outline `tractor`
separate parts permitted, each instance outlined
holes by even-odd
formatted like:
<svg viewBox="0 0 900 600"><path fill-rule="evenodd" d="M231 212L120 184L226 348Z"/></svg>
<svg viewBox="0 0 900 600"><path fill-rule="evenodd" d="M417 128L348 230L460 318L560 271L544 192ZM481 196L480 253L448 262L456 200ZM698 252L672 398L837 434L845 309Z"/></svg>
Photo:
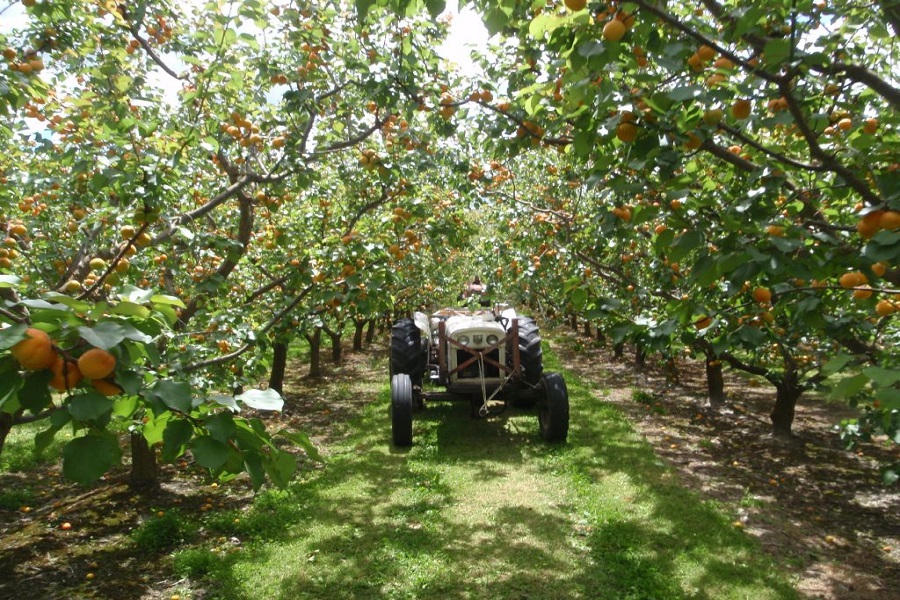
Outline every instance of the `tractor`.
<svg viewBox="0 0 900 600"><path fill-rule="evenodd" d="M392 325L390 354L391 398L390 410L393 445L403 447L412 445L414 408L423 408L426 401L461 400L471 403L473 419L491 416L498 401L519 407L536 408L541 437L548 442L564 442L567 438L569 422L569 405L567 388L562 375L543 371L541 340L538 326L532 318L517 315L515 310L506 305L499 304L489 308L445 308L428 315L421 312L398 320Z"/></svg>

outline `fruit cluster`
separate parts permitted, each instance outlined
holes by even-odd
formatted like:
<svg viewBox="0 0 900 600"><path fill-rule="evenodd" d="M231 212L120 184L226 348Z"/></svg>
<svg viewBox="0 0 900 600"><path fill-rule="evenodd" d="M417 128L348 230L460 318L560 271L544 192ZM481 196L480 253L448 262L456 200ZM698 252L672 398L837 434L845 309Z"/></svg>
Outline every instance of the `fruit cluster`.
<svg viewBox="0 0 900 600"><path fill-rule="evenodd" d="M26 337L11 348L11 354L24 369L38 371L49 369L53 373L49 383L50 387L59 391L71 390L86 380L99 392L107 396L119 395L122 390L111 377L117 364L115 356L106 350L94 347L87 350L75 359L57 349L49 335L43 330L33 327L26 330Z"/></svg>

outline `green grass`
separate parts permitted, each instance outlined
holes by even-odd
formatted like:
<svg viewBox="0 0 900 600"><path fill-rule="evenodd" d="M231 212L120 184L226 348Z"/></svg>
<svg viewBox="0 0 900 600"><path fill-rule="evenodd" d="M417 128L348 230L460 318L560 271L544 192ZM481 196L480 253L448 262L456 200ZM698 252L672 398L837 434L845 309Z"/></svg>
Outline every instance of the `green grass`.
<svg viewBox="0 0 900 600"><path fill-rule="evenodd" d="M73 437L71 428L65 428L57 432L47 448L41 453L36 452L34 439L35 435L49 428L48 420L14 426L5 442L0 457L0 473L29 472L48 463L58 461L62 451L62 447Z"/></svg>
<svg viewBox="0 0 900 600"><path fill-rule="evenodd" d="M662 464L619 411L594 396L589 385L567 375L572 408L569 442L563 446L547 446L538 439L536 416L511 409L496 419L472 421L466 404L432 405L414 418L414 446L407 450L392 449L387 411L389 391L383 382L354 381L339 391L371 398L338 446L322 449L330 456L326 468L311 473L287 490L262 492L249 512L214 516L205 524L226 538L240 539L242 551L224 547L184 550L174 556L178 573L201 578L213 597L233 600L327 598L446 598L775 599L796 598L787 577L767 559L753 539L731 526L732 516L679 486L673 472ZM550 352L544 353L552 369L559 370Z"/></svg>

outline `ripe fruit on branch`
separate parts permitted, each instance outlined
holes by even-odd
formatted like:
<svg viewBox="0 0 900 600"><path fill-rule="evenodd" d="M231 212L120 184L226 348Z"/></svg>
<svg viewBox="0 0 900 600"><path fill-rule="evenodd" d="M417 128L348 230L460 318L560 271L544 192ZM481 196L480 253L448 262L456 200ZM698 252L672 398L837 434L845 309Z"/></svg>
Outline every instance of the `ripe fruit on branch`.
<svg viewBox="0 0 900 600"><path fill-rule="evenodd" d="M116 359L112 354L105 350L98 348L92 348L79 357L78 362L78 368L85 377L89 379L103 379L110 375L114 370L116 365Z"/></svg>
<svg viewBox="0 0 900 600"><path fill-rule="evenodd" d="M850 289L867 284L868 280L864 274L859 271L852 271L854 272L849 272L842 275L839 280L840 285L845 289Z"/></svg>
<svg viewBox="0 0 900 600"><path fill-rule="evenodd" d="M898 310L898 308L892 301L884 299L878 302L876 306L876 312L878 315L883 317L892 314Z"/></svg>
<svg viewBox="0 0 900 600"><path fill-rule="evenodd" d="M731 110L732 116L736 119L742 120L747 118L750 116L752 109L752 105L750 100L742 99L737 99L732 105Z"/></svg>
<svg viewBox="0 0 900 600"><path fill-rule="evenodd" d="M123 390L114 382L108 379L97 379L91 381L92 386L99 392L105 396L113 396L121 394Z"/></svg>
<svg viewBox="0 0 900 600"><path fill-rule="evenodd" d="M588 0L564 0L565 5L570 11L577 12L583 10L586 6Z"/></svg>
<svg viewBox="0 0 900 600"><path fill-rule="evenodd" d="M75 361L65 359L61 356L57 355L54 361L50 367L53 375L49 382L50 387L60 391L65 391L73 388L79 384L83 377Z"/></svg>
<svg viewBox="0 0 900 600"><path fill-rule="evenodd" d="M618 42L623 38L627 28L625 24L620 20L616 19L612 19L605 24L602 31L602 35L605 40L611 42Z"/></svg>
<svg viewBox="0 0 900 600"><path fill-rule="evenodd" d="M625 143L633 142L637 135L638 131L636 126L632 123L623 121L616 127L616 137L621 141Z"/></svg>
<svg viewBox="0 0 900 600"><path fill-rule="evenodd" d="M752 297L756 302L766 304L770 302L772 297L771 291L767 288L763 287L759 287L754 289L752 293Z"/></svg>
<svg viewBox="0 0 900 600"><path fill-rule="evenodd" d="M42 330L35 328L27 328L25 339L15 344L11 349L11 354L25 369L34 370L42 370L50 367L58 355L53 348L51 340L48 334Z"/></svg>

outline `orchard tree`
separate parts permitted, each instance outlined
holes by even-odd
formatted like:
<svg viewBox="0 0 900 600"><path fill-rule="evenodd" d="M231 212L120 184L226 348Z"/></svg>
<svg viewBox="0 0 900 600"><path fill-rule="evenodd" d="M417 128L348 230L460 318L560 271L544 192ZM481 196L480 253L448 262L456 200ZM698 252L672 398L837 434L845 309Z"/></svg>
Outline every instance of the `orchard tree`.
<svg viewBox="0 0 900 600"><path fill-rule="evenodd" d="M494 63L484 62L489 74L507 85L502 94L513 100L494 103L481 128L490 132L497 151L538 153L565 145L568 163L581 174L586 201L565 238L569 256L580 257L586 278L565 284L573 268L538 273L533 253L531 286L541 286L541 297L554 298L553 290L568 289L574 304L585 310L616 313L616 324L630 323L631 335L690 347L714 367L722 363L766 378L778 390L772 416L773 434L790 435L796 401L803 391L823 384L836 365L857 366L860 374L834 388L842 396L864 398L875 416L868 424L896 436L896 417L900 404L896 372L897 311L900 196L897 183L897 108L900 95L892 68L896 57L897 12L884 2L877 11L851 2L750 2L654 3L642 2L475 2L491 31L518 41L504 44ZM522 185L519 205L536 202L530 187Z"/></svg>
<svg viewBox="0 0 900 600"><path fill-rule="evenodd" d="M296 459L276 442L281 436L316 456L304 433L267 430L262 419L241 414L247 409L280 409L283 400L276 391L254 389L270 367L270 348L317 318L345 319L351 306L381 311L392 283L390 239L401 225L412 233L432 207L414 205L404 171L419 173L432 159L424 152L449 95L434 50L447 28L427 14L372 7L363 14L342 5L261 3L249 1L199 7L162 2L27 3L27 26L0 36L5 60L0 82L2 203L5 240L2 261L0 433L29 420L45 424L36 440L40 449L64 426L78 434L64 449L64 474L81 483L91 482L120 461L117 428L130 426L139 445L159 446L166 461L190 451L196 463L225 478L246 470L257 488L267 479L285 485L296 469ZM380 222L384 214L402 215L409 223ZM409 235L399 250L416 244Z"/></svg>

